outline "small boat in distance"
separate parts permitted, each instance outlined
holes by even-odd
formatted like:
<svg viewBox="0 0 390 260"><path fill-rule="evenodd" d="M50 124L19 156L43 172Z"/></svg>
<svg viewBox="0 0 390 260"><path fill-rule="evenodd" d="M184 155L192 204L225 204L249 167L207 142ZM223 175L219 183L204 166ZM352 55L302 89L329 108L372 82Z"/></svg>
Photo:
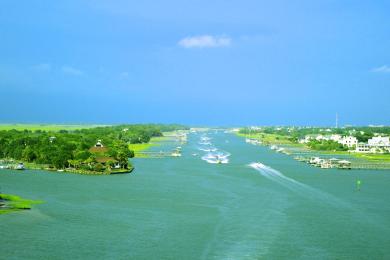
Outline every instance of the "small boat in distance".
<svg viewBox="0 0 390 260"><path fill-rule="evenodd" d="M263 163L257 162L253 162L255 163L251 163L250 166L254 168L259 169L266 168L266 167Z"/></svg>
<svg viewBox="0 0 390 260"><path fill-rule="evenodd" d="M15 168L17 170L25 170L25 167L23 163L19 163Z"/></svg>

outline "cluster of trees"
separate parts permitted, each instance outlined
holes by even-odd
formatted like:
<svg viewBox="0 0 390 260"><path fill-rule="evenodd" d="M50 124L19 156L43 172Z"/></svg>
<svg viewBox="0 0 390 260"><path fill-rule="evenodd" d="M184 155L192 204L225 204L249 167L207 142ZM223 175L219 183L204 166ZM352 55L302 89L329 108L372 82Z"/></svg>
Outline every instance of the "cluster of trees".
<svg viewBox="0 0 390 260"><path fill-rule="evenodd" d="M311 140L307 145L312 149L314 150L323 151L347 151L348 149L348 147L341 144L337 142L330 140L323 140L319 141L315 140Z"/></svg>
<svg viewBox="0 0 390 260"><path fill-rule="evenodd" d="M118 162L123 167L128 168L128 158L134 157L134 152L128 149L128 144L133 143L145 143L149 142L150 138L156 136L161 136L163 131L170 131L180 129L185 129L185 127L177 125L161 125L150 124L146 125L124 125L90 128L70 131L62 130L55 132L50 132L38 130L34 131L27 130L21 131L16 130L0 131L0 158L8 158L28 162L47 165L59 169L76 166L91 170L97 170L99 164L95 161L98 155L89 150L96 144L97 140L101 140L104 145L108 149L105 156L113 158L113 162Z"/></svg>

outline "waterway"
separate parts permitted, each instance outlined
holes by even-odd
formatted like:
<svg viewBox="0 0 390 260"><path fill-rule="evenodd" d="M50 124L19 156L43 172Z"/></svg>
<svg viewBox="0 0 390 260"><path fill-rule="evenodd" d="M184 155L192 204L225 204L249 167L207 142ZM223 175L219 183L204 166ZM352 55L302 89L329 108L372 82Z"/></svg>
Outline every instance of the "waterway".
<svg viewBox="0 0 390 260"><path fill-rule="evenodd" d="M187 144L182 145L182 158L132 159L136 169L132 174L105 176L91 176L28 170L24 171L0 170L0 192L15 194L25 198L45 201L31 210L0 215L0 259L262 259L390 259L390 171L319 169L294 160L289 156L275 152L266 147L256 146L245 143L244 139L222 132L190 133ZM152 149L171 149L178 144L168 143ZM250 167L252 162L261 162L263 167ZM358 178L361 182L360 192L356 186Z"/></svg>

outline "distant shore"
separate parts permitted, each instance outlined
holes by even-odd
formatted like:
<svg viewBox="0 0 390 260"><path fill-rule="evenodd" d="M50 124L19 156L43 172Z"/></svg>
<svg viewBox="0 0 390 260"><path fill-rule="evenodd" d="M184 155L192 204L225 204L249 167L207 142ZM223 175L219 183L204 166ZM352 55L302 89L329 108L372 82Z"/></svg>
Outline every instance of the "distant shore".
<svg viewBox="0 0 390 260"><path fill-rule="evenodd" d="M276 151L281 148L282 148L279 152L289 155L294 156L298 156L303 161L309 160L309 158L314 156L325 157L335 157L342 156L344 160L346 156L351 159L348 160L352 160L352 167L356 167L356 169L390 169L390 154L374 154L356 153L348 151L340 151L318 150L314 150L304 144L293 142L290 140L288 136L283 135L263 133L251 134L236 133L236 135L241 137L246 138L257 140L261 142L261 145L270 146L277 146ZM302 154L304 154L308 157L303 160Z"/></svg>

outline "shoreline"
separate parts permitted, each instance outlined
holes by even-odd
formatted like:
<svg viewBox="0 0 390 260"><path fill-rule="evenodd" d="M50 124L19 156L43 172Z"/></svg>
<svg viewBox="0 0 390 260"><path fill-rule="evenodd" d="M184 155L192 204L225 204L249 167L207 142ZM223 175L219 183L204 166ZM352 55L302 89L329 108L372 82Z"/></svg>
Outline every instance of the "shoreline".
<svg viewBox="0 0 390 260"><path fill-rule="evenodd" d="M69 173L85 175L102 175L123 174L127 174L133 172L134 168L136 167L132 167L128 169L122 169L111 171L106 171L100 172L96 171L92 171L77 169L67 168L69 169L63 169L49 168L48 165L24 162L23 163L26 167L26 168L22 170L18 170L11 168L6 168L1 170L5 170L23 171L34 170L40 170L49 172L54 173Z"/></svg>
<svg viewBox="0 0 390 260"><path fill-rule="evenodd" d="M163 142L167 142L171 141L175 139L176 138L171 135L174 133L176 133L176 131L171 131L173 132L163 132L163 136L157 137L152 137L149 143L135 144L129 144L129 149L134 151L134 158L152 158L149 156L144 153L142 153L147 151L153 147L161 146Z"/></svg>
<svg viewBox="0 0 390 260"><path fill-rule="evenodd" d="M235 133L239 137L240 137L258 140L262 143L258 145L269 147L276 146L282 149L274 152L279 152L293 157L295 160L295 157L300 157L300 161L307 161L311 157L316 157L325 156L334 157L338 156L349 157L352 162L352 169L373 170L390 170L390 155L378 154L360 154L348 151L339 151L317 150L310 149L310 148L303 144L291 142L288 138L290 137L280 135L263 133L257 134L247 134ZM321 158L325 160L330 158Z"/></svg>

